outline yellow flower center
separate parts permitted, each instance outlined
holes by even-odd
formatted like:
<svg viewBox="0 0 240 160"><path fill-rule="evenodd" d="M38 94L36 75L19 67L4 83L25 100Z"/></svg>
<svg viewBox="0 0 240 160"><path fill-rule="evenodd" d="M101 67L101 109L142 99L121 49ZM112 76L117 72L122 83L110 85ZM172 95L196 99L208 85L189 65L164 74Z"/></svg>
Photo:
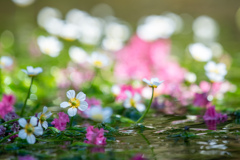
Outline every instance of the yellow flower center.
<svg viewBox="0 0 240 160"><path fill-rule="evenodd" d="M130 100L130 104L132 107L136 107L136 103L134 99L132 97Z"/></svg>
<svg viewBox="0 0 240 160"><path fill-rule="evenodd" d="M102 67L103 63L101 61L97 60L95 62L94 60L94 65L97 67Z"/></svg>
<svg viewBox="0 0 240 160"><path fill-rule="evenodd" d="M213 69L209 71L217 74L219 74L219 70L217 69Z"/></svg>
<svg viewBox="0 0 240 160"><path fill-rule="evenodd" d="M33 133L35 129L32 124L26 124L25 129L25 131L27 134L28 135L34 134Z"/></svg>
<svg viewBox="0 0 240 160"><path fill-rule="evenodd" d="M45 114L42 114L39 119L39 120L41 124L45 121L46 121L47 118Z"/></svg>
<svg viewBox="0 0 240 160"><path fill-rule="evenodd" d="M92 119L96 121L101 122L103 121L103 115L101 114L96 114L92 116Z"/></svg>
<svg viewBox="0 0 240 160"><path fill-rule="evenodd" d="M79 100L75 98L71 98L69 102L70 103L70 107L77 108L80 106L80 101Z"/></svg>

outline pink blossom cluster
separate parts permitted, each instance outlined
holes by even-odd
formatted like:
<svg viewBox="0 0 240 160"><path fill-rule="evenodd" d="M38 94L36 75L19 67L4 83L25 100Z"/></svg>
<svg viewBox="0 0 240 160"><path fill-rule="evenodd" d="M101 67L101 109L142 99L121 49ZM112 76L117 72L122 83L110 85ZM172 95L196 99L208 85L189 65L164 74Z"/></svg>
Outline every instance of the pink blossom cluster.
<svg viewBox="0 0 240 160"><path fill-rule="evenodd" d="M16 100L15 96L13 95L8 95L4 94L1 102L0 103L0 114L1 118L4 118L5 115L10 112L14 111L14 107L13 106Z"/></svg>
<svg viewBox="0 0 240 160"><path fill-rule="evenodd" d="M134 96L136 93L141 94L142 88L135 88L131 85L121 85L120 88L120 93L116 96L116 100L118 101L122 101L126 99L127 98L126 91L132 92L130 93Z"/></svg>
<svg viewBox="0 0 240 160"><path fill-rule="evenodd" d="M53 125L54 125L54 127L61 131L65 130L66 128L66 126L69 121L69 116L63 112L59 112L58 114L59 116L58 120L57 118L53 118L55 119L50 123Z"/></svg>
<svg viewBox="0 0 240 160"><path fill-rule="evenodd" d="M89 126L86 131L87 131L86 136L87 140L84 141L85 143L99 145L106 145L106 137L104 137L104 132L106 132L103 128L99 129L98 128L94 128L94 126Z"/></svg>
<svg viewBox="0 0 240 160"><path fill-rule="evenodd" d="M81 65L81 67L72 67L70 66L65 69L62 69L62 70L58 72L58 78L56 79L58 87L61 88L69 88L71 86L76 89L83 83L92 79L93 75L86 67ZM82 68L80 71L79 68ZM67 75L69 76L66 76Z"/></svg>
<svg viewBox="0 0 240 160"><path fill-rule="evenodd" d="M83 118L89 118L89 114L88 113L92 106L100 106L101 105L101 101L95 98L86 98L86 102L88 103L88 108L84 111L82 111L78 110L78 114Z"/></svg>
<svg viewBox="0 0 240 160"><path fill-rule="evenodd" d="M127 45L121 50L116 53L116 57L115 76L119 79L129 80L134 79L138 79L156 77L165 81L165 82L162 88L162 93L167 94L171 94L177 86L183 82L184 78L185 70L180 67L178 63L170 59L170 41L166 39L161 39L151 42L147 42L141 39L137 35L133 36L128 45Z"/></svg>

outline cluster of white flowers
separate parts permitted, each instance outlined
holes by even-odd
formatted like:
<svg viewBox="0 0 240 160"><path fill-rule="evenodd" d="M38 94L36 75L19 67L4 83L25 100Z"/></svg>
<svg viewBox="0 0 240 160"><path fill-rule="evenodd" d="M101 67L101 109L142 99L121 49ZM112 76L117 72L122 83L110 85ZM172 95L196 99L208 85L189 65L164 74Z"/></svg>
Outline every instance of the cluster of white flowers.
<svg viewBox="0 0 240 160"><path fill-rule="evenodd" d="M204 68L205 68L206 73L207 77L211 80L209 81L216 82L220 82L224 80L224 76L227 74L226 65L224 63L220 63L216 64L215 62L211 61L207 63Z"/></svg>
<svg viewBox="0 0 240 160"><path fill-rule="evenodd" d="M30 119L30 120L29 124L25 118L20 118L18 121L19 125L24 128L20 130L18 136L23 139L27 139L27 142L30 144L34 144L36 141L36 139L34 135L38 136L43 134L43 126L46 130L48 128L48 124L46 120L48 118L53 114L50 112L46 113L48 109L46 106L44 106L43 111L43 113L40 112L38 115L38 118L33 116Z"/></svg>
<svg viewBox="0 0 240 160"><path fill-rule="evenodd" d="M158 39L163 38L163 39L168 38L175 32L178 25L179 19L176 21L176 17L180 18L178 17L180 16L174 16L175 17L167 15L159 15L161 16L156 15L153 15L146 17L140 24L137 29L137 35L142 39L146 41L153 41ZM171 15L176 15L172 13ZM181 22L181 19L180 20Z"/></svg>

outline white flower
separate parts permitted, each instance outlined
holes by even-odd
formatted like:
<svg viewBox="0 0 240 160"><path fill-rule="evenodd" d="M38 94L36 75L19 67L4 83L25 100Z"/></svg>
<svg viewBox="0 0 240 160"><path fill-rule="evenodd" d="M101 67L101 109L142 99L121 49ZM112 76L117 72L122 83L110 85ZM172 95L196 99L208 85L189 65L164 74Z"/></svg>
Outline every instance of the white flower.
<svg viewBox="0 0 240 160"><path fill-rule="evenodd" d="M63 108L70 107L68 110L68 115L71 117L75 116L77 112L77 108L82 111L84 111L88 108L88 104L85 100L86 98L86 96L83 92L79 92L75 97L75 91L73 90L69 90L66 94L69 99L69 102L62 102L59 106Z"/></svg>
<svg viewBox="0 0 240 160"><path fill-rule="evenodd" d="M58 9L49 7L45 7L41 9L38 14L37 19L38 24L42 27L45 28L47 23L48 23L50 19L55 18L61 18L61 13Z"/></svg>
<svg viewBox="0 0 240 160"><path fill-rule="evenodd" d="M219 32L219 27L215 20L210 17L206 16L200 16L194 20L193 25L193 32L195 37L199 42L199 40L204 42L209 41L207 42L211 41L210 42L214 41L217 36L218 36Z"/></svg>
<svg viewBox="0 0 240 160"><path fill-rule="evenodd" d="M106 66L109 65L109 58L105 55L97 52L93 52L89 59L89 62L93 65L98 68L101 68Z"/></svg>
<svg viewBox="0 0 240 160"><path fill-rule="evenodd" d="M128 26L125 25L117 22L110 22L106 25L105 30L105 34L107 38L112 39L116 39L122 41L124 41L128 39L130 35L130 31L128 27Z"/></svg>
<svg viewBox="0 0 240 160"><path fill-rule="evenodd" d="M190 83L194 83L195 82L197 78L195 73L189 72L188 71L185 75L185 80L189 82Z"/></svg>
<svg viewBox="0 0 240 160"><path fill-rule="evenodd" d="M79 26L81 31L81 35L79 39L79 41L85 44L92 45L97 45L99 42L101 38L102 34L102 29L103 25L101 20L100 19L88 16L89 17L85 17L84 21L85 22L80 25Z"/></svg>
<svg viewBox="0 0 240 160"><path fill-rule="evenodd" d="M110 118L112 114L113 113L112 108L108 107L103 108L99 106L95 106L91 107L87 114L89 114L90 119L91 119L98 122L109 122L110 120Z"/></svg>
<svg viewBox="0 0 240 160"><path fill-rule="evenodd" d="M30 5L36 0L12 0L15 4L23 7L26 6Z"/></svg>
<svg viewBox="0 0 240 160"><path fill-rule="evenodd" d="M145 109L146 108L145 105L140 102L141 101L141 97L140 94L136 93L135 92L134 97L130 91L126 91L125 93L127 96L127 97L123 104L125 108L129 108L132 107L136 108L139 112L143 112Z"/></svg>
<svg viewBox="0 0 240 160"><path fill-rule="evenodd" d="M175 22L171 19L168 17L164 16L160 16L152 15L153 16L148 16L144 21L144 23L138 26L137 31L137 35L142 39L148 41L152 41L156 40L160 38L168 38L174 33L176 26Z"/></svg>
<svg viewBox="0 0 240 160"><path fill-rule="evenodd" d="M78 27L79 26L77 26L73 24L67 23L63 25L61 29L60 36L66 40L71 41L73 41L80 37L80 31Z"/></svg>
<svg viewBox="0 0 240 160"><path fill-rule="evenodd" d="M205 62L211 60L213 53L212 55L212 50L201 43L194 43L196 44L192 44L189 46L189 50L193 58L198 61Z"/></svg>
<svg viewBox="0 0 240 160"><path fill-rule="evenodd" d="M29 76L29 77L33 77L36 76L43 71L41 67L38 67L34 68L31 66L27 66L27 70L23 69L21 70Z"/></svg>
<svg viewBox="0 0 240 160"><path fill-rule="evenodd" d="M25 129L20 130L18 136L23 139L27 139L28 143L30 144L34 144L36 140L34 135L32 134L38 135L36 136L41 135L43 134L43 130L42 128L38 126L39 127L35 127L37 124L37 118L35 117L31 117L30 122L31 123L27 123L26 119L22 118L19 119L18 122L20 126L24 128Z"/></svg>
<svg viewBox="0 0 240 160"><path fill-rule="evenodd" d="M71 47L70 47L69 51L69 55L72 60L73 61L77 63L84 63L87 59L88 55L86 51L79 47L73 46Z"/></svg>
<svg viewBox="0 0 240 160"><path fill-rule="evenodd" d="M40 48L41 52L48 55L52 57L57 57L60 53L61 49L62 51L63 46L61 42L55 37L49 36L50 37L39 36L37 40L39 48Z"/></svg>
<svg viewBox="0 0 240 160"><path fill-rule="evenodd" d="M157 78L151 78L151 80L150 81L145 78L142 80L150 86L148 87L152 87L157 88L160 84L164 82L165 81L159 81L159 79Z"/></svg>
<svg viewBox="0 0 240 160"><path fill-rule="evenodd" d="M113 85L111 88L111 92L116 96L120 94L121 90L121 88L117 85Z"/></svg>
<svg viewBox="0 0 240 160"><path fill-rule="evenodd" d="M38 113L39 125L37 126L42 127L44 127L46 130L48 127L48 122L45 120L47 119L53 114L50 112L46 113L48 109L45 105L44 107L43 110L43 114L42 112Z"/></svg>
<svg viewBox="0 0 240 160"><path fill-rule="evenodd" d="M226 65L224 63L220 63L216 64L215 62L211 61L209 62L204 66L206 73L207 76L211 81L216 82L220 82L224 80L224 76L227 74Z"/></svg>
<svg viewBox="0 0 240 160"><path fill-rule="evenodd" d="M0 59L0 68L5 68L10 66L14 63L13 62L12 58L11 58L7 56L2 56Z"/></svg>

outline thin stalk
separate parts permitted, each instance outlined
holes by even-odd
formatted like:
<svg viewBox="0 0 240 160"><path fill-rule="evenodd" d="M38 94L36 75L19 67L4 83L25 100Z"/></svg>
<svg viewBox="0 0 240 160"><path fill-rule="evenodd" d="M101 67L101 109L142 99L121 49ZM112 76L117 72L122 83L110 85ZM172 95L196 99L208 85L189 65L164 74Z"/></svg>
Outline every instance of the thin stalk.
<svg viewBox="0 0 240 160"><path fill-rule="evenodd" d="M140 134L145 141L146 141L149 146L151 145L151 144L147 138L141 133L137 133ZM154 152L154 147L149 148L151 149L152 155L154 158L156 160L156 156Z"/></svg>
<svg viewBox="0 0 240 160"><path fill-rule="evenodd" d="M149 105L148 105L147 109L144 114L140 117L136 123L139 123L147 114L151 106L153 98L154 92L154 87L152 87L152 94Z"/></svg>
<svg viewBox="0 0 240 160"><path fill-rule="evenodd" d="M70 120L70 127L72 127L73 119L73 117L71 117Z"/></svg>
<svg viewBox="0 0 240 160"><path fill-rule="evenodd" d="M12 136L13 136L19 133L20 132L16 132L12 134L7 136L0 140L0 143L4 142L6 140Z"/></svg>
<svg viewBox="0 0 240 160"><path fill-rule="evenodd" d="M26 108L26 104L28 99L30 95L31 89L33 82L34 76L33 78L32 76L30 85L27 96L24 103L23 108L22 108L20 116L23 116L25 108Z"/></svg>
<svg viewBox="0 0 240 160"><path fill-rule="evenodd" d="M1 125L5 126L3 125L8 124L19 120L20 118L16 119L14 119L0 124ZM26 120L31 118L29 117L25 118Z"/></svg>

